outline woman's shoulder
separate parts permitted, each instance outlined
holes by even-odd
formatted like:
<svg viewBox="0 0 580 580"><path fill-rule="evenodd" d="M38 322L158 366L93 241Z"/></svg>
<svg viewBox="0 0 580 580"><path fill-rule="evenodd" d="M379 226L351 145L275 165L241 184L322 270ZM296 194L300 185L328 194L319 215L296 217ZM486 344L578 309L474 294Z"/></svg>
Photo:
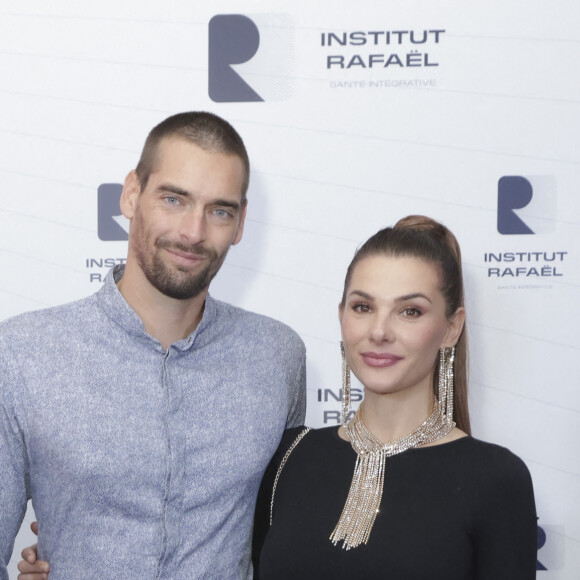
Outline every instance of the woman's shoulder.
<svg viewBox="0 0 580 580"><path fill-rule="evenodd" d="M507 464L515 464L524 463L516 454L506 447L501 445L476 438L472 436L468 436L458 440L465 443L461 451L479 461L484 461L503 462Z"/></svg>
<svg viewBox="0 0 580 580"><path fill-rule="evenodd" d="M525 462L517 455L509 449L498 444L488 442L472 437L466 437L456 441L456 450L462 465L466 467L471 465L471 472L482 477L482 485L486 482L490 485L504 485L509 482L531 484L531 477Z"/></svg>
<svg viewBox="0 0 580 580"><path fill-rule="evenodd" d="M287 463L293 464L298 456L300 463L305 462L316 461L317 456L325 455L334 438L338 439L337 427L315 429L304 426L285 429L278 447L267 468L263 477L261 489L270 489L282 470L287 471L285 467Z"/></svg>
<svg viewBox="0 0 580 580"><path fill-rule="evenodd" d="M332 457L343 457L353 451L349 443L341 439L338 434L338 426L319 428L313 428L302 426L285 430L277 450L270 464L269 469L278 469L281 464L289 461L294 464L297 460L300 464L305 462L316 463L325 462Z"/></svg>
<svg viewBox="0 0 580 580"><path fill-rule="evenodd" d="M307 445L320 445L327 441L336 440L338 427L335 426L322 428L312 428L305 425L291 428L285 430L281 439L276 456L283 455L292 447L303 443Z"/></svg>

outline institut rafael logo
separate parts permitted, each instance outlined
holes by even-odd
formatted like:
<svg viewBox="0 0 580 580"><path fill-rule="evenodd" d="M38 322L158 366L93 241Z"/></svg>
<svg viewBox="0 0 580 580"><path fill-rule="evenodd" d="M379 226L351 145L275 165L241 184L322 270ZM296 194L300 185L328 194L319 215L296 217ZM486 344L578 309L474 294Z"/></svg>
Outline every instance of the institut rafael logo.
<svg viewBox="0 0 580 580"><path fill-rule="evenodd" d="M488 277L501 279L504 288L506 282L518 280L517 288L536 288L550 286L552 280L563 277L568 252L566 248L552 247L557 237L549 235L555 230L556 186L553 176L527 176L511 175L501 177L498 182L497 211L497 231L504 236L509 236L493 250L483 253ZM532 235L532 239L525 240L522 236Z"/></svg>

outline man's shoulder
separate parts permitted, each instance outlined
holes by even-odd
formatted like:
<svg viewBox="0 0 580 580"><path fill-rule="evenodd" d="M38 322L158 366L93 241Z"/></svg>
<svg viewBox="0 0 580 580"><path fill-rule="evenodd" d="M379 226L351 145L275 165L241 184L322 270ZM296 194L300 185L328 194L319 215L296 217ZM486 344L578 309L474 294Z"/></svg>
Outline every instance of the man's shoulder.
<svg viewBox="0 0 580 580"><path fill-rule="evenodd" d="M280 321L265 315L250 311L234 305L212 298L214 304L218 315L218 320L225 321L240 331L245 336L253 335L262 336L296 343L303 346L303 342L296 331L286 324Z"/></svg>
<svg viewBox="0 0 580 580"><path fill-rule="evenodd" d="M26 312L19 314L0 322L0 339L4 337L9 337L12 339L19 336L32 336L45 335L50 329L54 329L57 333L61 325L68 328L78 320L82 321L86 312L96 304L95 295L87 297L68 303L42 309Z"/></svg>

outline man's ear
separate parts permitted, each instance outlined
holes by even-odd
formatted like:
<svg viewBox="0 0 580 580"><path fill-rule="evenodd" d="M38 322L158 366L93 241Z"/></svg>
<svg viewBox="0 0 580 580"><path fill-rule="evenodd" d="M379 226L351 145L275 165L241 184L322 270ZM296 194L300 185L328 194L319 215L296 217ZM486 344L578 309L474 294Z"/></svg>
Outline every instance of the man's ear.
<svg viewBox="0 0 580 580"><path fill-rule="evenodd" d="M141 192L141 187L139 179L135 170L132 170L125 178L120 200L120 208L123 215L130 220L134 216L139 196Z"/></svg>
<svg viewBox="0 0 580 580"><path fill-rule="evenodd" d="M465 322L465 310L463 307L459 307L449 320L449 326L442 345L444 347L451 347L455 346L459 339Z"/></svg>

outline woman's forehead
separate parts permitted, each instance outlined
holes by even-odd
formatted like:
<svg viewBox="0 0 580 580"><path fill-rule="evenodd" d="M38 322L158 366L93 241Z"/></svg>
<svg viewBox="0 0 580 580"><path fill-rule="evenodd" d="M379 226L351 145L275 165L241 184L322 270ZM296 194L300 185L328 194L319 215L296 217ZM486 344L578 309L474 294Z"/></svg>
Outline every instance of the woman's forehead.
<svg viewBox="0 0 580 580"><path fill-rule="evenodd" d="M409 256L391 256L378 254L365 257L357 263L352 273L347 293L355 291L393 295L401 295L419 292L439 292L440 282L439 270L436 265L421 258Z"/></svg>

